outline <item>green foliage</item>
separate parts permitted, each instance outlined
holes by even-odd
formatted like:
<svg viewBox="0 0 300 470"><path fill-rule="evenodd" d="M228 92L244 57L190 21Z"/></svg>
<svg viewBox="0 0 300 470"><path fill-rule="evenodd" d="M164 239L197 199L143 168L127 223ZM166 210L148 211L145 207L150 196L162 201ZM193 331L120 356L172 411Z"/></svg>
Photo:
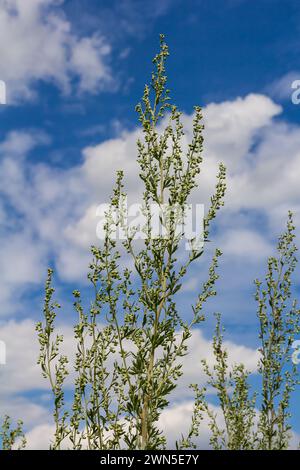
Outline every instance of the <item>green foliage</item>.
<svg viewBox="0 0 300 470"><path fill-rule="evenodd" d="M193 447L193 438L199 435L199 426L204 417L208 420L211 436L210 443L214 449L247 450L278 450L287 449L291 438L289 421L290 415L289 409L291 394L299 383L297 367L291 360L291 347L296 335L300 333L300 311L297 307L296 300L291 300L291 277L297 264L294 228L291 212L289 213L286 231L280 236L277 248L277 255L269 258L265 283L255 280L256 290L255 298L258 304L259 338L260 342L258 371L261 381L261 396L250 396L249 375L242 364L237 364L230 368L228 364L228 354L223 345L219 314L217 318L216 332L213 341L215 364L211 370L206 361L203 361L204 370L208 378L208 387L216 393L221 412L220 418L212 410L207 401L206 388L201 389L196 385L192 386L195 391L195 403L191 428L187 438L182 438L179 444L182 447Z"/></svg>
<svg viewBox="0 0 300 470"><path fill-rule="evenodd" d="M16 428L11 428L11 422L10 418L6 414L3 421L0 433L1 442L2 446L2 450L10 450L14 449L19 450L24 449L26 445L26 440L22 428L24 423L20 420L18 421Z"/></svg>
<svg viewBox="0 0 300 470"><path fill-rule="evenodd" d="M144 137L138 141L138 161L140 168L140 177L144 183L143 210L147 217L144 231L146 235L142 249L136 251L134 236L124 225L122 217L122 202L125 195L123 187L123 173L118 171L116 184L111 200L111 207L106 216L104 244L100 247L92 247L93 258L88 276L94 291L94 298L87 313L82 306L81 295L77 290L74 294L78 321L74 331L77 344L75 389L72 411L63 411L63 384L67 373L66 369L67 359L58 352L62 337L54 335L53 326L56 305L52 302L51 271L47 281L44 313L45 323L37 326L41 348L40 363L44 376L49 379L54 398L54 416L56 430L53 448L59 449L63 439L68 438L72 448L107 449L151 449L164 448L166 440L157 426L160 414L168 405L168 397L181 374L181 359L187 352L187 341L191 334L191 328L204 320L202 308L205 301L216 293L214 286L218 276L216 271L221 253L218 249L213 258L208 277L193 309L192 322L186 323L178 312L173 296L182 288L182 281L190 264L202 256L204 249L198 249L194 239L190 240L191 248L184 262L180 264L177 258L182 237L175 231L178 219L173 207L177 207L183 211L191 192L196 186L202 160L203 129L201 109L196 106L193 130L193 138L185 154L181 147L183 129L180 113L175 106L170 104L169 91L166 87L165 62L168 55L168 49L161 36L161 50L153 60L154 69L150 86L145 87L142 100L137 109ZM222 205L225 188L225 168L220 164L215 193L205 219L205 238L208 234L211 222ZM151 217L150 206L154 202L164 209L161 218L162 225L168 235L154 238L150 234ZM127 230L122 252L113 236L117 227ZM135 271L120 267L124 253L132 257ZM114 209L119 215L116 221L113 215ZM168 121L163 128L164 117Z"/></svg>
<svg viewBox="0 0 300 470"><path fill-rule="evenodd" d="M68 363L67 357L59 354L60 345L63 340L63 336L57 335L53 338L54 326L54 322L56 315L56 309L60 308L60 305L52 301L54 290L51 284L53 271L49 269L45 289L44 316L45 321L44 325L40 322L36 325L36 329L40 346L40 354L37 362L41 366L43 377L49 380L54 400L54 419L56 427L53 449L60 449L60 446L67 433L65 421L68 413L62 411L64 400L63 384L68 372L66 367Z"/></svg>
<svg viewBox="0 0 300 470"><path fill-rule="evenodd" d="M288 420L290 416L289 412L290 396L299 382L298 377L297 366L291 362L291 346L295 337L300 332L300 311L297 307L296 300L291 300L291 277L295 269L297 261L295 254L297 249L294 243L295 238L292 214L289 214L286 230L279 239L277 250L278 254L276 257L270 257L268 261L268 268L264 286L260 281L256 280L256 300L258 304L258 316L260 324L261 356L259 367L259 372L262 378L262 399L261 410L258 428L260 432L259 449L284 449L288 447L290 426Z"/></svg>
<svg viewBox="0 0 300 470"><path fill-rule="evenodd" d="M168 48L161 35L160 51L153 60L154 68L150 85L145 87L142 99L136 108L142 130L142 138L137 142L140 177L144 186L142 201L145 220L143 245L134 242L135 229L129 230L124 222L123 203L125 197L123 171L118 172L104 228L105 236L101 247L91 247L92 258L88 275L93 294L88 308L78 289L73 292L77 320L74 329L76 352L74 364L60 351L65 338L56 333L55 319L60 306L54 299L53 272L49 269L45 287L44 318L36 327L40 349L38 361L44 378L48 380L53 398L53 417L56 428L50 449L161 449L166 447L166 438L158 427L159 415L168 407L170 396L182 374L182 359L188 352L188 342L194 327L198 327L205 319L203 307L206 301L216 294L217 269L221 251L216 249L207 276L187 322L179 312L176 303L176 296L180 291L191 263L200 261L205 245L199 248L196 238L189 240L190 251L182 251L182 233L178 233L177 227L193 190L197 187L202 161L203 129L201 108L195 107L192 138L185 152L183 144L184 131L178 107L171 104L165 69ZM256 299L258 306L260 353L258 372L261 379L261 394L252 394L249 383L249 373L242 364L230 365L223 339L220 315L217 315L216 329L212 344L215 361L211 368L205 360L202 365L207 378L207 386L201 389L194 383L195 402L190 429L176 444L177 449L196 448L203 421L207 421L210 431L210 443L213 449L245 450L256 449L284 449L288 447L290 435L289 414L290 397L298 382L297 370L290 360L292 342L300 330L299 313L295 301L291 301L291 277L296 265L293 221L290 213L286 231L279 239L277 256L269 258L265 282L256 281ZM226 185L224 164L220 164L214 193L204 221L204 241L208 239L211 223L223 204ZM13 431L9 418L5 416L1 434L2 449L23 448L25 444L21 421ZM151 232L153 202L162 209L160 221L167 236L159 235L153 239ZM216 394L220 410L220 416L209 405L208 396L212 391ZM66 378L73 380L71 404L65 395ZM122 244L115 240L116 229L127 234ZM132 259L132 269L123 261Z"/></svg>

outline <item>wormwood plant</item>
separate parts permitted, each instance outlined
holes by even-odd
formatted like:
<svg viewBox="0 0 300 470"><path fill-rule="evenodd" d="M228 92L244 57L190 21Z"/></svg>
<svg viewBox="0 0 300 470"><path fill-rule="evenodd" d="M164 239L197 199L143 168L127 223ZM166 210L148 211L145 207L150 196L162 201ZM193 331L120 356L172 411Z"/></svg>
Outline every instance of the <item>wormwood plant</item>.
<svg viewBox="0 0 300 470"><path fill-rule="evenodd" d="M141 103L136 107L142 130L142 138L137 142L140 177L144 186L142 199L145 218L143 245L135 243L136 229L126 227L124 211L125 194L122 171L118 172L110 206L106 214L103 244L91 247L92 259L88 275L93 294L88 308L77 289L73 293L77 321L74 328L76 351L74 364L60 352L64 337L56 333L55 321L60 305L55 301L52 283L53 271L49 269L45 287L44 318L36 326L40 347L39 361L43 375L49 382L53 398L53 415L55 426L51 449L158 449L166 447L166 439L158 425L160 414L168 405L169 397L182 373L182 357L188 353L188 341L194 328L204 321L203 305L212 296L216 295L217 267L221 252L216 249L205 281L192 309L189 322L179 313L176 303L176 295L180 290L189 266L203 255L205 244L200 246L195 238L190 240L190 251L183 250L183 233L178 231L178 224L183 218L187 202L197 183L202 161L203 131L201 108L195 107L192 139L186 149L180 111L170 102L165 69L168 50L162 35L160 51L155 57L151 85L145 87ZM210 443L213 449L246 450L271 450L288 448L290 440L290 396L299 382L296 367L291 361L291 349L294 338L300 333L300 311L291 295L291 278L297 262L293 221L290 213L286 230L279 239L276 256L270 257L264 282L255 280L260 349L260 357L257 372L261 382L257 393L251 393L249 373L243 364L229 365L228 354L224 346L221 319L218 314L213 344L215 363L211 368L206 361L201 362L207 377L207 387L201 388L194 384L195 402L190 429L176 444L178 449L195 447L204 419L210 428ZM204 240L208 239L211 223L222 205L225 191L225 168L221 163L217 177L216 188L204 220ZM2 449L24 448L25 444L21 421L12 429L9 417L5 417L0 435ZM153 214L150 207L154 203L159 206L162 233L153 238L151 230ZM216 394L220 411L216 413L207 400L211 391ZM74 381L71 395L66 393L66 378ZM119 230L127 235L122 243L115 240ZM128 268L127 257L132 259L133 269Z"/></svg>
<svg viewBox="0 0 300 470"><path fill-rule="evenodd" d="M256 300L258 304L258 315L260 326L259 336L261 343L260 351L261 355L259 370L262 380L262 400L258 426L259 436L259 449L283 449L288 447L291 428L289 422L290 415L289 408L291 395L299 381L297 366L291 362L291 347L295 337L300 332L300 311L297 307L297 301L292 299L291 286L291 277L297 264L294 227L291 213L289 213L286 232L279 238L277 250L277 257L270 257L268 261L268 267L264 285L257 279L256 284Z"/></svg>
<svg viewBox="0 0 300 470"><path fill-rule="evenodd" d="M23 423L20 419L17 423L16 428L12 428L12 425L10 417L6 415L3 420L2 426L0 431L0 435L2 447L2 450L12 450L14 447L18 450L24 449L26 445L26 441L25 436L23 432Z"/></svg>
<svg viewBox="0 0 300 470"><path fill-rule="evenodd" d="M258 373L261 380L260 396L255 392L251 397L249 382L249 375L243 364L237 364L230 368L228 364L228 353L224 347L219 314L217 318L217 322L213 345L215 364L212 369L203 361L204 370L208 378L207 386L216 392L221 412L219 417L212 410L207 401L206 388L201 389L196 385L191 385L195 392L195 403L191 427L187 437L182 439L178 444L180 448L193 446L193 439L199 435L200 424L205 417L208 421L211 432L210 443L214 449L248 450L280 450L288 448L291 436L290 414L289 410L291 395L299 381L297 366L291 361L291 346L300 329L300 311L297 307L296 300L292 300L291 285L291 277L297 264L294 228L292 214L289 213L286 231L280 236L277 247L277 256L273 256L268 259L267 273L264 282L255 280L256 290L255 298L258 305L257 315L259 323L260 357L258 365Z"/></svg>
<svg viewBox="0 0 300 470"><path fill-rule="evenodd" d="M180 264L178 254L182 247L182 233L178 233L178 211L183 214L191 192L196 187L202 161L203 131L201 108L195 107L192 140L184 152L182 142L184 134L180 111L170 103L169 91L166 86L165 63L169 51L161 35L160 51L153 60L154 68L150 86L145 86L141 103L136 108L144 137L137 142L140 177L144 184L143 209L146 219L144 230L145 237L143 247L138 250L134 240L135 231L125 228L122 212L122 202L125 196L122 171L118 171L115 189L111 198L111 206L106 215L104 243L99 247L93 246L91 250L93 258L88 276L95 293L88 310L84 309L80 291L74 291L74 305L79 319L74 330L77 343L75 370L76 376L72 408L65 407L63 386L68 372L68 359L59 352L63 338L55 334L54 321L59 305L53 300L52 271L48 272L43 321L37 325L40 348L39 362L44 376L49 380L54 400L55 433L52 448L59 449L64 445L76 449L86 448L91 449L156 449L165 447L166 439L158 427L159 415L168 405L168 397L181 374L181 359L187 352L187 343L193 327L205 320L202 308L205 301L216 293L214 285L218 277L216 272L220 251L216 250L205 282L192 312L192 320L188 323L178 312L174 296L179 291L190 264L202 256L204 249L197 244L196 239L190 239L190 251L186 251L186 259ZM221 163L217 177L216 190L204 220L204 239L208 237L211 223L223 203L225 188L225 168ZM162 210L160 220L166 235L151 236L151 203L156 203ZM125 230L127 236L121 249L114 238L117 229ZM123 252L133 258L134 270L122 267Z"/></svg>

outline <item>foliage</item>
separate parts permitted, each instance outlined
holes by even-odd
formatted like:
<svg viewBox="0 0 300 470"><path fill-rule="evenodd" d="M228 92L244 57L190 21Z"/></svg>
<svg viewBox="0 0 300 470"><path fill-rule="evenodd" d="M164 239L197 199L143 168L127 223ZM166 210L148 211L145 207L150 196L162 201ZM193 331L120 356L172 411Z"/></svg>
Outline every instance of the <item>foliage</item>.
<svg viewBox="0 0 300 470"><path fill-rule="evenodd" d="M196 186L202 160L203 129L201 109L196 106L193 128L193 137L185 155L182 149L183 128L180 113L175 106L170 104L169 91L166 87L165 62L168 55L168 49L161 36L161 50L153 60L155 69L152 75L151 85L145 87L142 102L136 107L144 138L138 141L138 161L140 168L140 177L144 184L143 210L147 217L144 228L145 238L143 247L137 252L134 240L134 232L124 226L121 209L125 194L123 188L123 172L118 172L110 208L106 216L104 244L100 247L92 247L93 260L90 266L89 278L95 294L88 312L84 310L80 292L74 291L74 305L78 315L78 322L74 330L77 343L75 390L72 411L63 411L64 396L62 386L67 374L67 359L59 354L60 336L55 336L53 324L58 305L52 302L51 270L48 275L44 312L45 322L37 325L41 351L39 360L44 376L49 379L54 398L54 419L56 427L53 448L58 450L66 436L73 448L106 449L155 449L165 447L166 441L157 424L161 413L168 405L168 397L181 374L181 359L187 352L187 343L192 327L204 320L202 305L209 297L215 295L216 270L221 252L216 250L206 281L195 305L191 322L187 323L178 313L174 297L180 289L189 265L203 255L204 249L197 246L195 239L190 240L191 249L182 265L177 258L182 237L176 231L178 219L176 213L178 208L182 213L192 191ZM225 187L225 167L220 165L215 194L204 222L205 238L209 233L210 224L223 202ZM151 203L157 203L162 210L162 225L168 236L160 235L153 239L151 229ZM113 235L118 228L127 230L122 253ZM133 260L135 272L121 266L124 250ZM118 214L117 220L113 217L114 211Z"/></svg>
<svg viewBox="0 0 300 470"><path fill-rule="evenodd" d="M25 436L22 429L24 423L20 420L18 421L16 428L11 428L11 422L10 417L6 415L3 421L0 433L2 448L2 450L10 450L14 449L19 450L24 449L26 445L26 441Z"/></svg>
<svg viewBox="0 0 300 470"><path fill-rule="evenodd" d="M204 370L208 378L208 386L216 392L221 412L222 425L218 416L211 410L206 397L206 388L200 389L197 385L193 385L196 396L191 429L188 436L180 442L181 447L192 446L194 437L199 435L199 426L205 415L208 420L211 436L210 442L214 449L248 450L280 450L288 448L291 436L290 431L291 427L289 422L290 414L289 410L291 394L299 383L297 367L291 360L291 347L296 336L300 331L300 311L297 307L296 300L291 299L292 276L297 262L294 230L292 214L289 213L286 231L280 236L277 248L277 256L270 257L264 283L256 279L256 291L255 298L258 305L259 338L260 342L258 371L261 381L261 396L258 401L257 393L250 397L249 375L242 364L235 365L230 369L228 363L228 354L223 345L219 314L217 318L217 324L213 344L215 362L212 371L204 360Z"/></svg>
<svg viewBox="0 0 300 470"><path fill-rule="evenodd" d="M256 280L256 300L258 304L258 316L260 324L261 359L259 366L259 372L262 378L262 401L258 427L261 437L259 441L259 449L283 449L288 447L290 426L288 420L290 416L289 411L290 397L298 382L297 366L291 362L291 347L295 337L300 332L300 311L297 307L297 301L291 299L291 277L295 269L297 261L295 254L297 249L294 243L295 236L292 216L289 212L286 232L279 238L277 250L277 257L270 257L268 261L268 268L264 285Z"/></svg>
<svg viewBox="0 0 300 470"><path fill-rule="evenodd" d="M154 68L150 85L145 87L142 99L136 108L143 136L137 143L140 178L143 183L143 211L146 221L143 229L144 239L142 245L135 242L136 229L127 227L124 220L123 202L126 196L122 171L118 172L110 206L106 214L103 244L91 248L92 258L88 275L93 294L88 308L78 289L73 292L77 320L74 330L76 354L74 363L60 351L65 339L56 333L55 321L60 305L55 301L52 283L53 271L49 269L45 287L44 318L36 327L40 348L39 363L44 378L48 380L53 398L53 417L56 428L50 449L161 449L166 447L166 437L161 431L158 424L161 413L168 407L170 394L176 387L182 372L182 359L188 352L188 342L193 330L205 320L203 306L209 298L216 295L217 268L221 251L217 249L212 259L208 274L187 322L188 315L181 315L176 304L176 296L180 291L190 265L198 261L204 253L212 222L223 203L225 191L225 167L220 163L215 192L204 219L204 243L200 245L195 237L189 241L190 251L182 250L182 232L178 233L178 222L182 220L192 192L197 186L202 162L203 129L201 108L195 107L192 138L186 149L184 145L185 135L180 113L175 105L171 105L165 69L168 48L161 35L160 51L153 60ZM290 213L286 231L279 239L277 256L269 258L265 282L255 281L258 310L260 353L258 372L261 379L261 394L251 393L249 373L242 364L230 365L222 334L221 317L217 315L216 329L212 344L215 362L212 367L204 360L202 365L207 378L207 387L201 388L194 384L195 401L190 430L176 444L178 449L195 448L204 422L208 422L212 449L246 450L253 449L286 449L290 438L289 409L291 394L298 383L297 369L290 360L292 342L300 330L299 311L295 301L291 301L291 277L296 265L293 221ZM12 430L9 418L5 416L1 435L2 449L24 448L25 442L21 422ZM152 237L152 203L159 206L163 234ZM218 415L211 407L207 396L213 391L217 396L220 411ZM71 403L66 391L66 379L74 382ZM127 235L122 243L117 242L115 234L120 230ZM133 268L129 270L127 258L131 259Z"/></svg>

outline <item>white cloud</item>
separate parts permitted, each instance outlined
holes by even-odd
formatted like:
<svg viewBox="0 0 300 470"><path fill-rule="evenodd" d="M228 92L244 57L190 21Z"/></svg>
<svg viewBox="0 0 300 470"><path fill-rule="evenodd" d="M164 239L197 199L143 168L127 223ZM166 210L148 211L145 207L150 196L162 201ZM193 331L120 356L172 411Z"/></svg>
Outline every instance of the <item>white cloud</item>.
<svg viewBox="0 0 300 470"><path fill-rule="evenodd" d="M180 441L182 436L186 436L190 428L194 402L191 400L187 400L181 403L176 403L162 412L158 423L159 427L167 438L167 449L171 450L176 448L176 441ZM26 434L27 444L26 449L38 450L49 449L49 443L54 433L54 426L50 424L41 424L34 427ZM211 449L209 440L211 433L207 416L204 416L199 428L199 436L193 439L198 449L205 450ZM216 421L220 429L225 429L224 421L220 407L210 404L210 409L216 417ZM297 450L299 445L300 437L297 433L293 432L289 448L292 450Z"/></svg>
<svg viewBox="0 0 300 470"><path fill-rule="evenodd" d="M52 424L51 405L49 409L52 398L50 392L48 381L42 377L40 367L37 363L39 351L39 346L34 321L31 319L26 319L20 322L11 320L0 325L0 337L6 346L6 364L0 366L0 376L1 380L0 397L0 416L2 417L7 414L11 417L14 423L18 418L23 420L25 429L29 430L29 445L32 440L36 449L40 448L40 444L36 440L39 434L36 429L43 429L45 433L41 441L44 444L50 440L52 436ZM62 352L70 357L70 363L72 364L75 351L73 335L73 330L72 326L62 325L59 329L64 336L65 340L62 348ZM27 392L39 391L35 396L26 395ZM70 382L71 377L67 382L70 386Z"/></svg>
<svg viewBox="0 0 300 470"><path fill-rule="evenodd" d="M296 71L291 71L285 74L276 80L267 87L267 91L276 99L283 100L291 100L294 90L292 87L293 82L300 79L300 72L295 70Z"/></svg>
<svg viewBox="0 0 300 470"><path fill-rule="evenodd" d="M17 419L22 419L27 429L32 429L41 423L49 422L50 414L47 404L37 403L35 399L24 396L24 392L38 388L42 389L46 389L47 385L45 380L41 376L38 365L36 364L38 351L39 351L34 322L28 319L21 322L10 321L0 326L0 339L5 342L6 348L6 365L0 365L0 372L1 383L0 396L0 416L9 415L15 423ZM49 433L46 438L49 439Z"/></svg>
<svg viewBox="0 0 300 470"><path fill-rule="evenodd" d="M215 363L212 346L212 342L205 337L200 329L195 329L191 337L188 342L188 349L189 353L183 358L182 363L183 367L182 370L183 374L178 383L178 386L172 395L172 402L181 400L188 396L192 395L193 392L189 389L189 385L193 383L197 383L202 386L206 383L207 378L203 370L201 360L205 359L211 369ZM233 365L243 363L248 371L252 373L256 372L259 359L259 353L257 350L244 346L240 344L236 344L231 341L224 341L224 347L228 352L228 364L231 368Z"/></svg>
<svg viewBox="0 0 300 470"><path fill-rule="evenodd" d="M73 32L71 24L65 16L61 7L64 1L58 0L0 0L0 52L1 56L0 73L1 79L5 81L7 86L8 103L20 99L32 99L35 94L33 85L40 80L53 83L65 93L70 93L72 86L72 80L75 76L79 81L78 91L96 92L112 81L110 69L107 63L107 56L110 52L110 47L103 37L96 35L89 37L79 37Z"/></svg>
<svg viewBox="0 0 300 470"><path fill-rule="evenodd" d="M281 112L282 108L265 95L250 94L245 97L217 104L209 104L204 110L204 119L206 127L205 134L205 147L208 158L213 155L222 160L226 163L230 163L230 169L235 170L247 154L258 132L261 132L264 127L270 125L273 117L277 115Z"/></svg>
<svg viewBox="0 0 300 470"><path fill-rule="evenodd" d="M182 436L186 437L190 428L194 402L191 399L180 403L175 404L164 411L162 413L159 420L159 427L167 437L167 449L175 449L176 441L180 441ZM211 448L209 442L210 436L209 421L205 415L204 418L200 425L198 437L193 439L193 441L196 445L198 449L206 450ZM224 424L220 408L210 404L210 409L216 416L216 420L220 428L222 429Z"/></svg>
<svg viewBox="0 0 300 470"><path fill-rule="evenodd" d="M45 133L36 130L31 132L27 131L12 131L7 135L5 139L0 145L0 151L1 155L12 158L12 157L21 159L25 156L31 151L39 144L46 144L49 142L49 138Z"/></svg>
<svg viewBox="0 0 300 470"><path fill-rule="evenodd" d="M7 361L6 365L0 367L0 371L2 380L1 392L10 395L17 395L20 391L24 391L33 389L48 390L49 388L47 381L41 377L40 368L36 363L39 351L39 346L34 321L30 319L26 319L20 322L13 320L8 321L0 325L0 339L5 342ZM182 359L184 378L180 380L180 389L184 396L188 391L188 387L190 383L199 383L203 384L205 381L205 376L202 371L201 360L205 358L211 367L214 363L214 357L212 351L212 343L204 337L200 329L195 329L188 343L189 350L189 354ZM237 363L243 362L249 371L255 372L258 361L258 353L256 350L240 345L235 344L230 341L224 341L224 347L228 350L229 354L228 361L230 365ZM72 326L59 323L58 329L60 334L64 335L64 341L62 351L70 357L70 370L72 370L74 355L76 349L73 337L73 330Z"/></svg>
<svg viewBox="0 0 300 470"><path fill-rule="evenodd" d="M11 298L12 306L17 300L15 293L16 284L21 289L24 277L28 276L28 281L37 283L42 280L50 258L54 258L61 279L83 281L86 277L86 271L89 257L88 246L98 241L95 236L98 219L95 212L96 205L108 202L117 169L124 169L126 186L129 194L129 202L139 202L141 190L136 159L136 140L140 134L139 129L131 132L122 131L119 136L83 150L83 163L65 170L59 170L45 163L33 163L26 159L27 154L37 146L47 144L50 138L41 133L30 131L12 131L0 145L1 161L0 166L1 208L0 215L4 221L5 230L0 235L0 240L7 238L8 231L18 250L3 240L6 260L11 257L20 273L7 279L2 275L2 300L6 299L2 314L8 313ZM299 213L299 187L296 175L299 164L300 128L286 123L272 120L282 109L265 96L254 94L228 102L208 105L204 110L206 128L205 135L205 156L198 190L194 192L193 201L207 203L214 189L218 161L224 161L228 169L228 190L225 207L219 217L218 230L214 242L234 257L258 262L269 253L275 230L281 232L287 209L291 207ZM263 233L249 212L243 219L240 214L249 210L262 212L268 222L267 230ZM182 115L188 139L191 133L192 115ZM23 246L34 246L35 254L31 255L30 249L22 250ZM182 144L187 145L187 139Z"/></svg>
<svg viewBox="0 0 300 470"><path fill-rule="evenodd" d="M19 419L23 420L26 429L31 429L35 427L38 423L42 423L49 422L49 411L46 406L42 406L35 403L33 399L24 398L20 397L13 397L1 394L0 417L7 415L11 417L13 424ZM47 437L49 440L49 435Z"/></svg>
<svg viewBox="0 0 300 470"><path fill-rule="evenodd" d="M180 440L181 436L186 436L190 428L193 409L193 400L188 400L182 403L175 404L164 411L161 416L159 422L160 429L164 432L167 437L167 449L175 449L175 443ZM206 450L212 449L209 440L211 436L211 431L209 425L209 421L206 415L204 415L199 428L199 436L193 439L193 441L196 445L197 449ZM209 404L210 411L215 415L217 424L220 429L226 429L222 412L220 407L212 404ZM289 450L297 450L299 447L300 436L295 432L291 432L291 438L289 446Z"/></svg>
<svg viewBox="0 0 300 470"><path fill-rule="evenodd" d="M201 175L199 190L194 192L193 201L207 203L214 188L218 163L223 160L228 168L228 193L227 198L229 210L227 212L231 220L227 220L229 226L235 231L232 213L237 212L242 208L263 208L263 199L259 193L263 188L253 187L258 177L251 172L258 172L261 165L260 146L252 156L252 145L256 142L258 135L263 144L277 129L272 120L282 109L266 96L252 94L243 99L239 98L234 101L208 105L204 110L205 124L205 157ZM94 192L94 199L76 224L71 224L66 233L73 233L73 240L79 245L88 241L93 242L93 235L90 230L96 199L100 203L107 202L117 169L125 169L126 188L129 193L129 201L140 201L141 184L138 178L138 168L136 162L136 140L140 135L138 131L120 133L120 137L110 140L84 150L84 162L81 169L83 177L89 182L91 191ZM240 234L246 242L251 244L252 253L255 245L259 242L259 253L266 252L269 246L267 241L259 233L259 227L253 227L251 232L244 229ZM191 136L192 115L183 115L183 121L186 129L187 139ZM239 256L243 251L242 247L238 252L237 247L232 253ZM267 193L268 189L264 183L263 190ZM271 197L272 191L265 195ZM182 144L187 145L186 138Z"/></svg>
<svg viewBox="0 0 300 470"><path fill-rule="evenodd" d="M26 449L31 450L45 450L49 449L50 442L55 432L55 426L50 424L41 424L36 426L28 432L26 434L26 439L27 443L26 445Z"/></svg>
<svg viewBox="0 0 300 470"><path fill-rule="evenodd" d="M7 364L0 367L1 386L0 393L1 402L0 415L7 413L15 419L22 418L27 430L28 448L39 449L48 447L53 434L53 428L51 410L48 406L52 399L47 395L44 400L42 395L49 391L48 381L41 376L40 368L36 363L39 351L39 347L34 323L30 318L20 322L10 321L0 325L0 339L5 342L7 350ZM214 363L211 342L205 339L200 330L195 330L189 342L189 355L183 358L183 376L179 381L178 389L171 395L171 402L176 404L163 413L160 420L160 425L164 428L168 435L170 443L180 437L180 433L186 430L190 423L190 417L192 410L192 401L187 401L187 397L192 396L188 387L190 383L204 384L206 380L200 361L205 358L211 367ZM233 365L242 361L249 370L255 372L258 359L258 351L230 342L225 342L224 345L229 353L229 364ZM65 324L60 324L58 331L64 335L65 340L61 351L70 358L70 372L74 361L75 346L72 327ZM21 395L32 390L37 391L35 397L40 396L37 404L35 398L25 398ZM72 383L72 374L66 383L67 389ZM207 433L205 431L204 440Z"/></svg>
<svg viewBox="0 0 300 470"><path fill-rule="evenodd" d="M41 286L50 259L54 259L55 266L62 280L84 282L89 259L88 246L95 241L96 219L95 210L97 204L108 202L117 169L124 169L130 201L138 201L141 188L136 161L136 140L141 131L120 131L117 137L83 149L83 163L66 170L59 170L46 163L31 163L27 157L30 152L49 142L49 137L42 132L20 130L9 133L0 145L0 216L1 220L0 241L0 254L2 265L0 276L1 316L23 308L22 300L28 286ZM283 109L266 96L251 94L245 97L217 104L211 103L204 109L205 133L204 161L199 190L193 196L193 201L207 203L214 187L218 163L224 161L228 169L228 192L215 239L224 252L234 261L225 267L231 274L221 282L231 288L234 275L232 267L242 263L258 264L271 250L274 234L282 229L284 219L289 208L296 212L296 221L300 227L300 189L298 178L300 163L300 127L276 119ZM71 92L74 77L77 84L77 92L96 92L112 81L108 60L110 46L100 34L82 38L75 34L70 23L63 13L61 0L0 0L0 78L7 82L9 101L34 98L34 83L40 80L53 83L65 93ZM47 407L21 397L21 392L37 389L47 390L47 383L41 378L39 368L35 364L38 350L33 321L28 319L23 322L9 321L0 326L0 339L5 340L8 347L8 363L0 372L2 378L1 395L6 411L25 420L30 429L29 437L32 448L43 448L52 428ZM178 403L162 415L161 423L173 440L178 437L178 431L187 426L192 407L187 386L192 382L205 383L199 360L205 356L212 365L211 343L197 329L190 340L191 354L184 359L184 375L174 396ZM226 341L230 354L230 363L243 362L251 371L255 371L258 358L258 351ZM192 115L183 114L183 119L188 138L191 136ZM263 233L253 214L258 212L266 218L266 229ZM72 330L64 325L68 352L72 349ZM193 290L199 280L195 277L185 287L187 292ZM238 283L248 281L247 276L240 276L240 270L235 272Z"/></svg>
<svg viewBox="0 0 300 470"><path fill-rule="evenodd" d="M99 57L102 60L109 54L111 50L107 43L105 43L103 38L96 36L89 38L83 38L77 41L72 49L71 62L71 66L73 70L80 78L80 85L79 87L80 91L86 91L97 90L101 85L105 85L105 82L111 79L109 68L103 63L101 63ZM102 79L99 79L99 71Z"/></svg>
<svg viewBox="0 0 300 470"><path fill-rule="evenodd" d="M1 382L1 388L0 393L6 396L17 397L21 391L36 390L49 390L49 385L45 379L41 376L40 366L36 365L39 352L39 345L34 321L30 319L26 319L20 322L12 320L6 322L0 326L0 339L5 342L6 348L6 365L0 366ZM62 325L59 329L65 338L63 349L64 353L68 354L72 360L74 353L73 328L70 326Z"/></svg>
<svg viewBox="0 0 300 470"><path fill-rule="evenodd" d="M241 229L235 228L237 229L228 230L225 235L220 241L222 244L222 249L226 254L228 256L236 256L247 259L251 262L256 262L263 259L266 254L271 254L273 250L272 244L267 241L262 234L258 233L253 230Z"/></svg>

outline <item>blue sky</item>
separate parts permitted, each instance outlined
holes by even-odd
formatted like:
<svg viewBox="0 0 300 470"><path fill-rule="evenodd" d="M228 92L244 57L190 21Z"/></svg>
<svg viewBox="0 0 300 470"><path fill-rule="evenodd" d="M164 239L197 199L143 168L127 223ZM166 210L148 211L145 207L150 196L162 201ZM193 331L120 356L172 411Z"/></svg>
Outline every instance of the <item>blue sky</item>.
<svg viewBox="0 0 300 470"><path fill-rule="evenodd" d="M24 407L33 445L39 446L40 429L50 429L46 390L39 380L36 369L25 364L35 359L36 349L32 344L32 323L40 318L43 282L48 264L55 268L58 295L64 306L64 317L61 322L68 338L72 322L71 291L76 286L86 292L85 275L89 260L88 247L93 241L95 222L93 218L95 204L107 201L115 170L121 166L127 174L128 191L133 199L136 195L135 142L138 135L135 107L151 74L151 59L157 51L159 34L164 32L171 53L168 63L168 76L173 100L183 112L186 129L190 129L194 104L203 105L206 128L204 183L194 200L205 202L213 189L217 163L224 160L229 172L226 206L214 228L212 248L219 246L224 252L218 298L207 307L208 319L198 340L206 348L214 322L212 311L221 310L234 357L242 357L252 368L257 344L253 278L263 275L267 256L272 252L277 235L283 230L288 208L294 210L296 223L300 226L300 191L297 178L300 165L300 107L291 103L291 83L300 77L299 57L300 41L300 3L295 0L214 0L108 1L0 0L0 79L6 80L8 104L0 107L0 257L3 263L0 278L0 337L6 340L10 360L0 371L7 385L2 394L1 402L8 401L9 412L17 417ZM187 314L205 270L199 265L192 269L179 303ZM176 399L190 405L183 389ZM193 352L197 360L198 346L195 341ZM190 371L188 377L193 381L196 371ZM293 427L300 432L297 416ZM203 263L204 268L209 260L209 252ZM29 366L29 374L20 372Z"/></svg>

